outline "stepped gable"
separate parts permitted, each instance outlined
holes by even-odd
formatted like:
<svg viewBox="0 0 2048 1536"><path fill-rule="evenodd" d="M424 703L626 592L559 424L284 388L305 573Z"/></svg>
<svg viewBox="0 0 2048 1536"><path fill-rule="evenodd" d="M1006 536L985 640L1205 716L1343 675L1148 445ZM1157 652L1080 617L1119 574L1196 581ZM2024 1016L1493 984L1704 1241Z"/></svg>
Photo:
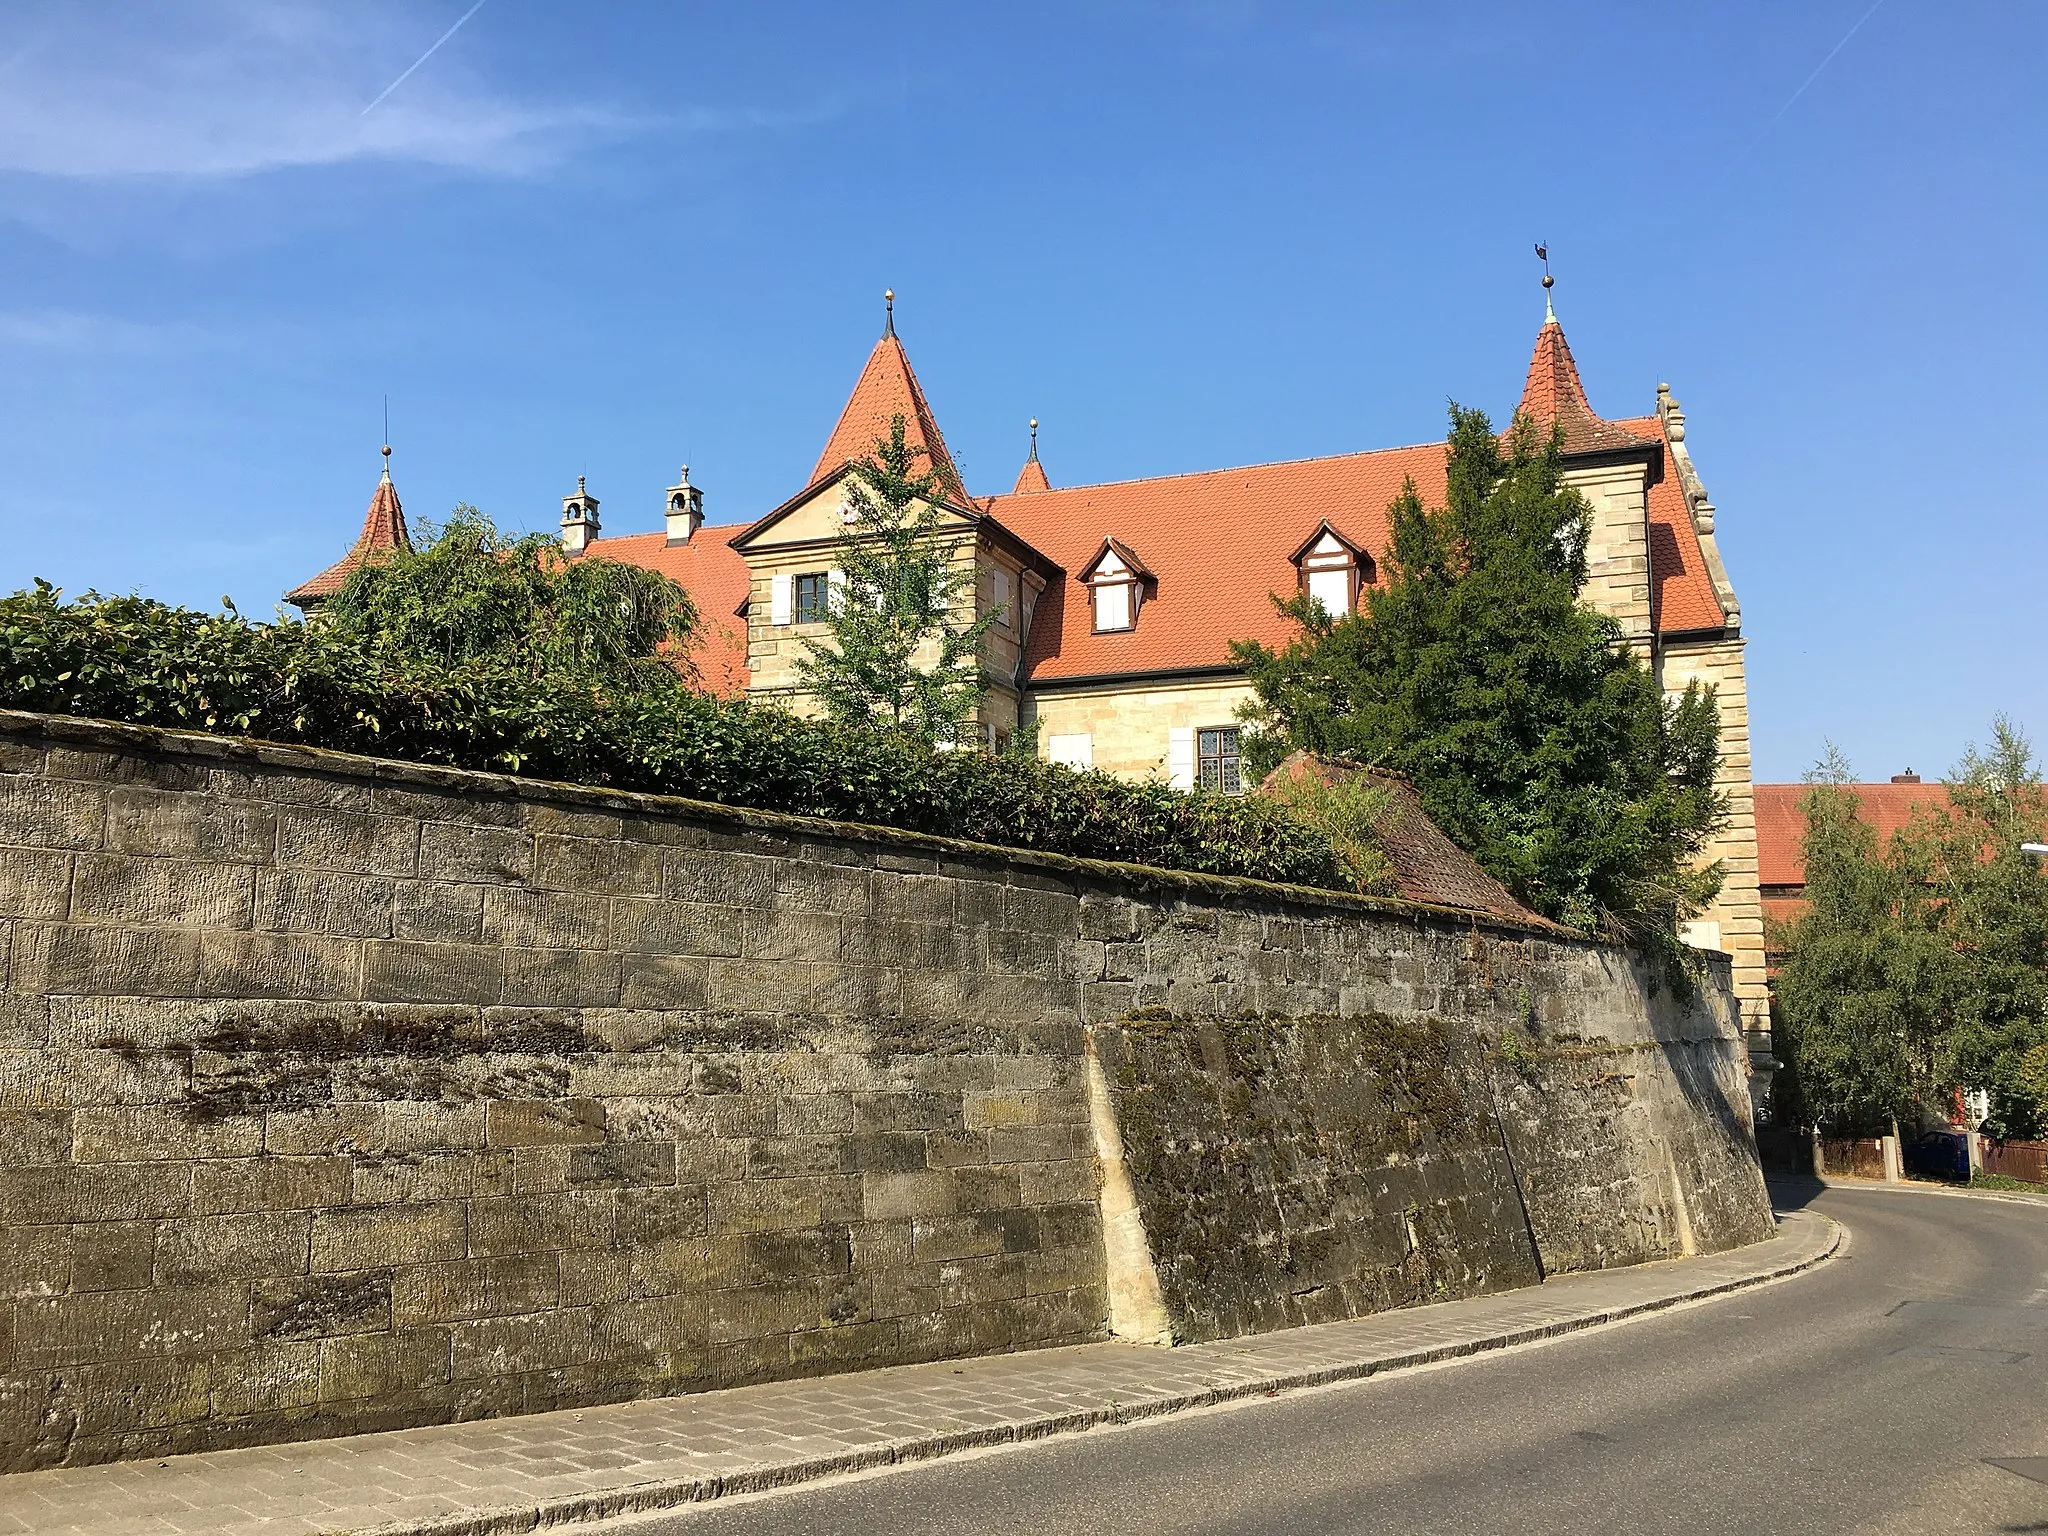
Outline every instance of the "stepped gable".
<svg viewBox="0 0 2048 1536"><path fill-rule="evenodd" d="M749 597L750 577L745 561L729 544L747 525L738 524L719 527L701 526L686 543L670 543L664 531L599 539L588 546L582 558L615 560L668 575L688 592L699 609L698 629L688 649L704 689L720 697L735 698L745 694L749 679L747 629L739 610Z"/></svg>
<svg viewBox="0 0 2048 1536"><path fill-rule="evenodd" d="M1553 315L1547 317L1539 332L1517 413L1529 415L1546 432L1554 425L1563 426L1565 454L1572 455L1657 448L1660 439L1639 435L1623 425L1602 420L1591 408L1562 328Z"/></svg>
<svg viewBox="0 0 2048 1536"><path fill-rule="evenodd" d="M306 611L339 590L358 567L388 559L392 552L412 549L398 495L391 480L387 464L369 506L361 533L353 546L342 559L287 593L284 600Z"/></svg>
<svg viewBox="0 0 2048 1536"><path fill-rule="evenodd" d="M1649 528L1653 622L1658 635L1671 635L1723 629L1729 623L1704 558L1697 527L1679 476L1667 473L1653 479L1646 502ZM1658 416L1624 419L1611 425L1620 430L1656 442L1666 431Z"/></svg>
<svg viewBox="0 0 2048 1536"><path fill-rule="evenodd" d="M808 486L816 486L853 461L869 456L879 441L888 438L894 418L900 414L905 418L907 441L929 455L929 466L944 483L950 483L955 497L965 499L965 489L906 353L892 327L876 344L810 476Z"/></svg>
<svg viewBox="0 0 2048 1536"><path fill-rule="evenodd" d="M1396 891L1405 900L1549 927L1548 921L1519 903L1502 883L1484 871L1473 858L1452 841L1429 817L1416 790L1405 779L1355 764L1296 751L1275 768L1259 786L1263 794L1290 780L1314 779L1330 785L1363 775L1388 796L1388 808L1374 827L1374 838L1393 866Z"/></svg>

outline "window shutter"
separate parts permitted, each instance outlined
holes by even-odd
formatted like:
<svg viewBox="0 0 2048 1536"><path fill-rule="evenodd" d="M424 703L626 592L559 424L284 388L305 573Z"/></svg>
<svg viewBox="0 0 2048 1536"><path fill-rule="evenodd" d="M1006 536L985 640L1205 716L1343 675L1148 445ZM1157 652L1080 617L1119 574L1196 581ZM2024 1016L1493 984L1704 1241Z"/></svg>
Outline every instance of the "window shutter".
<svg viewBox="0 0 2048 1536"><path fill-rule="evenodd" d="M1053 734L1049 739L1047 756L1049 761L1078 769L1092 768L1092 733Z"/></svg>
<svg viewBox="0 0 2048 1536"><path fill-rule="evenodd" d="M843 612L845 608L847 581L846 571L839 569L833 569L828 572L828 612L835 614Z"/></svg>
<svg viewBox="0 0 2048 1536"><path fill-rule="evenodd" d="M786 626L792 622L792 576L786 573L771 575L771 625Z"/></svg>
<svg viewBox="0 0 2048 1536"><path fill-rule="evenodd" d="M1196 784L1196 752L1194 727L1174 727L1169 729L1169 744L1168 759L1169 781L1173 788L1186 790L1193 789Z"/></svg>

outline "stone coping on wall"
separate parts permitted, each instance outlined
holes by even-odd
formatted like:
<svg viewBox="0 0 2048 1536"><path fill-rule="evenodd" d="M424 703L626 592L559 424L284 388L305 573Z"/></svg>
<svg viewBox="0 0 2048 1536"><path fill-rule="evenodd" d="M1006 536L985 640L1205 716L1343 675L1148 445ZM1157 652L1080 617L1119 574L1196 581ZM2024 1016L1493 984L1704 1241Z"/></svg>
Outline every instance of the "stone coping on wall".
<svg viewBox="0 0 2048 1536"><path fill-rule="evenodd" d="M875 845L938 861L949 859L999 863L1066 878L1098 879L1150 891L1180 891L1192 896L1276 901L1338 913L1427 918L1482 930L1532 935L1606 948L1608 943L1535 916L1520 920L1494 913L1233 876L1186 871L984 843L869 824L736 806L672 795L605 788L370 756L259 739L21 711L0 710L0 736L35 737L112 752L140 752L312 773L461 794L661 817L723 822L740 829Z"/></svg>

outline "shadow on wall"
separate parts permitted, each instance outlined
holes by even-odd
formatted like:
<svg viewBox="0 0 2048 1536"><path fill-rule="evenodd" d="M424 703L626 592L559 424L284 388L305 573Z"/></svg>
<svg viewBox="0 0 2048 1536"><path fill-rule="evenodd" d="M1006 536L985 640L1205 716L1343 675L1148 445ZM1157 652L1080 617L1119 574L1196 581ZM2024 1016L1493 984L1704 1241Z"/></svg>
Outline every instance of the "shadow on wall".
<svg viewBox="0 0 2048 1536"><path fill-rule="evenodd" d="M1094 1028L1172 1334L1183 1342L1245 1334L1530 1285L1547 1275L1726 1249L1769 1236L1773 1229L1752 1136L1737 1033L1725 984L1689 1000L1652 992L1627 957L1590 947L1417 931L1410 953L1363 958L1382 985L1434 1003L1430 1012L1223 1020L1152 1014Z"/></svg>

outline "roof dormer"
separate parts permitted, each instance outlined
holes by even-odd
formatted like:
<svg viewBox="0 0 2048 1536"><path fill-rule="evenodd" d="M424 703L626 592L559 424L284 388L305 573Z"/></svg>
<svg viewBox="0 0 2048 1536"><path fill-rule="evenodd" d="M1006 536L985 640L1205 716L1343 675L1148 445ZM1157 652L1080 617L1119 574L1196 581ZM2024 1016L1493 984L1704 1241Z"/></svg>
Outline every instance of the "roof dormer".
<svg viewBox="0 0 2048 1536"><path fill-rule="evenodd" d="M1332 618L1343 618L1356 609L1361 591L1376 578L1374 564L1369 553L1337 531L1325 520L1289 559L1298 569L1299 590L1319 602Z"/></svg>
<svg viewBox="0 0 2048 1536"><path fill-rule="evenodd" d="M1142 603L1157 580L1132 549L1112 537L1106 537L1097 554L1076 578L1090 589L1094 631L1100 634L1135 630Z"/></svg>

